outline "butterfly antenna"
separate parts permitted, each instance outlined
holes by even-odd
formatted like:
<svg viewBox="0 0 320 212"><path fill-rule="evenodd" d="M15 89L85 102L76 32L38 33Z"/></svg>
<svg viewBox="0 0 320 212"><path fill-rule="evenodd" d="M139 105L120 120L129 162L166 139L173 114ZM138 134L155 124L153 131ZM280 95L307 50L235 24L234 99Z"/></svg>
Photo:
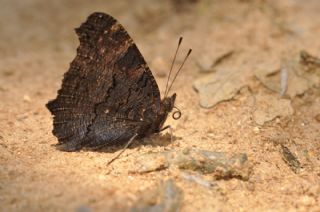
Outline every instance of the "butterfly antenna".
<svg viewBox="0 0 320 212"><path fill-rule="evenodd" d="M192 49L189 49L189 50L184 60L183 61L183 62L177 72L173 79L171 84L169 88L168 89L167 93L169 93L170 90L176 78L184 65L184 64L188 58L192 51Z"/></svg>
<svg viewBox="0 0 320 212"><path fill-rule="evenodd" d="M168 77L166 85L165 94L165 98L167 95L167 91L170 78L172 71L176 58L177 54L183 39L184 38L180 37L179 40L177 48L175 52L173 60L171 66Z"/></svg>

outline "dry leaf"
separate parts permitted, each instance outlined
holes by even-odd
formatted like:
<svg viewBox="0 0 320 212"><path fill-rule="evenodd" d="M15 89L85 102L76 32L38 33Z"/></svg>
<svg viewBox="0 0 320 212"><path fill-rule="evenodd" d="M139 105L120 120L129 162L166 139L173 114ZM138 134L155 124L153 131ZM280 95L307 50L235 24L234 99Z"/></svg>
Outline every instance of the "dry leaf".
<svg viewBox="0 0 320 212"><path fill-rule="evenodd" d="M291 169L293 172L298 173L301 166L300 162L296 156L296 155L291 152L289 148L283 145L281 145L281 151L282 157L283 159L286 163Z"/></svg>
<svg viewBox="0 0 320 212"><path fill-rule="evenodd" d="M238 71L228 71L220 70L215 73L209 74L205 76L200 78L194 82L194 88L199 92L200 98L200 105L205 108L209 108L212 107L218 103L227 100L229 100L235 96L242 87L246 86L245 78L243 74Z"/></svg>
<svg viewBox="0 0 320 212"><path fill-rule="evenodd" d="M294 111L291 105L291 101L287 99L280 99L273 95L265 94L258 94L256 97L256 108L257 108L254 113L254 119L257 124L261 125L278 117L283 117L290 116L292 115Z"/></svg>
<svg viewBox="0 0 320 212"><path fill-rule="evenodd" d="M282 69L275 70L259 69L255 71L255 75L267 88L280 94L287 94L291 99L298 95L302 94L312 87L317 85L318 87L320 84L320 63L318 58L312 56L306 52L302 51L299 57L287 61ZM285 74L281 70L285 70ZM286 84L286 88L282 87ZM287 82L282 82L285 80Z"/></svg>
<svg viewBox="0 0 320 212"><path fill-rule="evenodd" d="M224 50L220 51L211 53L203 53L199 58L196 63L200 70L200 72L206 73L213 72L215 71L215 67L222 63L226 60L230 58L235 52L235 50Z"/></svg>

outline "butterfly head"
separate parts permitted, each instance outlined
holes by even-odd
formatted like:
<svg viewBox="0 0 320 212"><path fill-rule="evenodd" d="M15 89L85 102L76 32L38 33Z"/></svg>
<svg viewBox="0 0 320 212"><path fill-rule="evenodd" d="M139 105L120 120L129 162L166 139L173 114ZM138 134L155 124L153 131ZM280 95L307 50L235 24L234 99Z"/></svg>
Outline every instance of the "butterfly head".
<svg viewBox="0 0 320 212"><path fill-rule="evenodd" d="M176 97L176 93L175 93L170 97L166 97L162 100L162 104L164 111L169 112L171 112L174 106L175 101Z"/></svg>
<svg viewBox="0 0 320 212"><path fill-rule="evenodd" d="M167 114L167 113L172 112L172 111L174 108L178 110L174 112L173 111L172 117L177 120L178 119L181 117L181 113L179 109L175 107L176 93L175 93L170 97L165 97L162 101L163 112Z"/></svg>
<svg viewBox="0 0 320 212"><path fill-rule="evenodd" d="M175 92L172 96L168 96L169 92L173 85L175 80L176 79L184 64L191 53L192 50L190 48L187 54L179 68L175 75L174 75L170 85L169 84L170 78L171 80L171 75L172 71L178 51L182 41L182 37L180 37L177 48L175 52L174 56L169 73L168 77L164 94L164 97L161 102L161 106L160 110L157 115L157 119L154 123L154 129L156 129L156 132L160 132L163 128L162 128L164 123L166 120L169 113L173 111L173 109L177 109L172 114L173 119L178 120L181 116L181 111L176 107L175 106L176 94Z"/></svg>

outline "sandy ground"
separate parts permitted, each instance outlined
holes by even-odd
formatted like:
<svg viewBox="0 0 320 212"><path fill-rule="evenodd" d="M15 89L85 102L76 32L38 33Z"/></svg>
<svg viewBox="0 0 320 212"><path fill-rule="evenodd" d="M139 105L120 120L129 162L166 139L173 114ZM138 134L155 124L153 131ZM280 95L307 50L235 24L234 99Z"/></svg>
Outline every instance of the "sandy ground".
<svg viewBox="0 0 320 212"><path fill-rule="evenodd" d="M265 88L252 74L259 65L269 69L278 68L283 60L291 57L301 50L306 50L314 55L320 55L320 4L318 0L299 1L295 0L271 1L238 0L218 1L200 0L191 5L176 6L170 1L90 1L48 1L32 0L16 1L0 0L0 6L0 198L0 211L69 211L82 209L98 211L127 210L135 203L144 190L165 179L173 179L183 192L182 211L320 211L320 123L315 118L320 112L320 88L315 86L292 100L293 116L278 118L259 127L253 120L254 103L253 96L257 94L278 95ZM156 141L168 140L166 134L153 137L157 145L147 143L143 145L135 144L110 166L106 168L106 163L119 152L111 151L96 152L86 151L68 153L57 150L53 145L58 141L52 134L52 118L44 104L55 97L63 76L75 54L78 41L73 29L79 26L92 11L103 11L116 17L129 32L144 56L155 76L161 91L165 89L166 77L179 35L185 37L177 63L180 63L188 48L194 48L191 56L173 89L177 94L177 105L182 111L182 119L175 121L171 117L166 121L173 126L176 139L172 143ZM253 171L248 181L233 179L216 181L218 189L209 189L181 178L178 171L165 170L143 174L132 174L128 172L134 165L131 161L142 153L166 150L180 150L187 147L232 153L247 153ZM252 90L242 89L232 100L221 103L209 109L202 109L199 104L199 96L192 86L194 80L204 75L197 65L205 58L215 58L229 50L237 52L219 65L219 68L238 70L245 76ZM302 165L300 171L296 174L282 159L280 144L287 146L297 157Z"/></svg>

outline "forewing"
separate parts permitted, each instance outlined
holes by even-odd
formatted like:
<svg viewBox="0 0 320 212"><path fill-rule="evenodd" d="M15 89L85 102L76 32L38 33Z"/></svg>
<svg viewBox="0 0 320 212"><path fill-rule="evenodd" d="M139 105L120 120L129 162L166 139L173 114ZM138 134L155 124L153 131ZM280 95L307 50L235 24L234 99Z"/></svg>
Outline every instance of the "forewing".
<svg viewBox="0 0 320 212"><path fill-rule="evenodd" d="M110 16L102 13L93 13L76 31L79 37L80 45L77 50L77 54L75 58L71 63L69 70L65 73L61 88L56 99L51 101L46 105L54 116L54 126L53 133L58 139L60 144L64 144L66 150L75 150L85 146L94 146L94 142L99 146L103 139L107 143L116 143L118 137L122 134L128 134L128 136L136 132L124 133L130 130L135 131L139 130L140 125L127 124L122 120L127 120L128 123L151 123L154 116L160 109L160 95L158 87L153 76L141 54L124 28L114 19Z"/></svg>

